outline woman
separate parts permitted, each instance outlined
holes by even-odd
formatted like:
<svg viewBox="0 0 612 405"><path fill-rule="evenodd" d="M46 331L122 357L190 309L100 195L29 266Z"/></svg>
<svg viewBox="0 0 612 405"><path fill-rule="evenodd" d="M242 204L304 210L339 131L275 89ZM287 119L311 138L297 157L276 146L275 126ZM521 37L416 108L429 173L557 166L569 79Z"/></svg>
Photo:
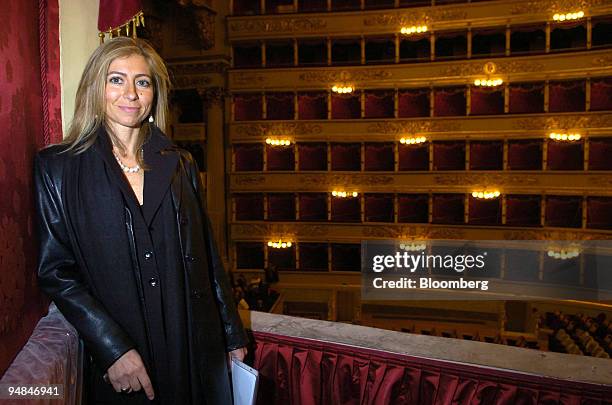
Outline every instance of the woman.
<svg viewBox="0 0 612 405"><path fill-rule="evenodd" d="M145 41L120 37L104 43L90 57L78 86L74 119L64 143L43 149L35 159L35 180L40 233L39 284L79 332L91 360L89 403L145 404L153 402L164 404L232 404L227 368L229 357L244 358L247 339L233 302L231 289L214 245L200 195L199 172L190 154L176 147L161 131L166 126L169 82L167 70L158 54Z"/></svg>

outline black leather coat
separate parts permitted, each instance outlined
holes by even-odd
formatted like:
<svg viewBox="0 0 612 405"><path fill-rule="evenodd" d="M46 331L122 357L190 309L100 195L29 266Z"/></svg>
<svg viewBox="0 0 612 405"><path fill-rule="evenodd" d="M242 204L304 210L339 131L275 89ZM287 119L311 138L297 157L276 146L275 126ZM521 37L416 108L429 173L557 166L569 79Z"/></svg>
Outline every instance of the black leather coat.
<svg viewBox="0 0 612 405"><path fill-rule="evenodd" d="M83 240L89 231L79 215L90 210L103 216L105 200L100 196L100 207L71 204L89 191L95 195L96 177L83 181L83 173L114 173L121 177L121 173L112 155L106 134L100 129L96 143L82 154L62 153L64 146L52 146L41 151L36 157L34 168L40 242L38 275L40 287L49 295L69 322L77 329L98 369L103 372L123 354L136 347L147 364L150 360L147 355L146 333L142 331L151 320L141 290L147 286L141 277L137 259L125 267L131 269L124 279L115 268L96 268L96 263L108 263L124 245L114 245L115 241L134 241L133 217L126 203L125 226L119 236L107 238L94 255L87 250ZM179 271L184 272L186 305L185 346L191 355L190 364L191 381L201 381L203 388L192 392L192 403L204 403L196 396L203 395L209 404L231 404L224 352L245 346L247 338L234 304L229 282L211 236L209 223L202 202L198 169L190 154L174 146L158 129L154 129L145 147L145 158L148 165L166 168L168 173L147 186L145 174L145 217L154 215L163 202L172 207L176 217L163 216L163 225L178 235L180 248ZM132 257L138 257L135 244L129 243ZM121 178L120 186L129 188L127 181ZM142 395L136 403L147 403ZM225 386L210 389L210 384Z"/></svg>

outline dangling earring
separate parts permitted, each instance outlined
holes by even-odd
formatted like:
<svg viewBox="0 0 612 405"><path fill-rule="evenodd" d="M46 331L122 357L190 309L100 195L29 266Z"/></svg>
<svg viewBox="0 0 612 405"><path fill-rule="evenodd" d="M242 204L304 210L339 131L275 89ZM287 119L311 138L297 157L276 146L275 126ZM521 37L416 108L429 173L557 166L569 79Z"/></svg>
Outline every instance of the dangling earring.
<svg viewBox="0 0 612 405"><path fill-rule="evenodd" d="M151 123L154 123L154 117L151 115L148 120L150 124Z"/></svg>

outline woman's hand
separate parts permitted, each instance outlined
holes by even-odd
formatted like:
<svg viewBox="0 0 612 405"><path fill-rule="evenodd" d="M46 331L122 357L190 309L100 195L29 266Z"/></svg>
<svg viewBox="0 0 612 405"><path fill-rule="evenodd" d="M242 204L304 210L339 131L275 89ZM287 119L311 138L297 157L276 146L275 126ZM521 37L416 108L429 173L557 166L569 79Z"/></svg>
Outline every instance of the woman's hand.
<svg viewBox="0 0 612 405"><path fill-rule="evenodd" d="M154 399L154 391L149 377L139 354L135 349L131 349L120 357L108 370L107 374L109 380L116 392L121 392L128 393L134 391L138 391L142 388L150 401Z"/></svg>
<svg viewBox="0 0 612 405"><path fill-rule="evenodd" d="M247 353L247 348L245 347L241 347L243 348L239 348L232 351L227 354L229 356L227 357L228 363L228 367L231 371L231 366L232 358L235 358L241 361L243 361Z"/></svg>

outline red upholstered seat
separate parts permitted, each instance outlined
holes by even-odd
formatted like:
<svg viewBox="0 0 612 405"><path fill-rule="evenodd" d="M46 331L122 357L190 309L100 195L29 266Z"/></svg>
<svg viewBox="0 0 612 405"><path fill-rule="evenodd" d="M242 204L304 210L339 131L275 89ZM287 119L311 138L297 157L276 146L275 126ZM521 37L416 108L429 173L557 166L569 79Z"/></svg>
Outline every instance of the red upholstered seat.
<svg viewBox="0 0 612 405"><path fill-rule="evenodd" d="M429 144L427 141L426 143L410 145L402 144L398 144L398 158L399 156L398 169L401 171L424 171L429 170Z"/></svg>
<svg viewBox="0 0 612 405"><path fill-rule="evenodd" d="M589 170L612 170L612 159L609 158L612 156L612 138L589 138Z"/></svg>
<svg viewBox="0 0 612 405"><path fill-rule="evenodd" d="M428 206L429 198L427 194L398 194L398 222L403 223L428 223Z"/></svg>
<svg viewBox="0 0 612 405"><path fill-rule="evenodd" d="M545 226L558 227L580 228L582 223L582 197L566 196L546 196L546 203Z"/></svg>
<svg viewBox="0 0 612 405"><path fill-rule="evenodd" d="M238 171L263 171L263 145L259 143L243 143L233 145L234 152L235 170Z"/></svg>
<svg viewBox="0 0 612 405"><path fill-rule="evenodd" d="M433 194L432 211L432 223L437 224L464 224L464 202L465 196L462 194Z"/></svg>
<svg viewBox="0 0 612 405"><path fill-rule="evenodd" d="M470 195L469 200L468 223L474 225L497 225L501 224L501 199L499 198L487 200L474 198Z"/></svg>
<svg viewBox="0 0 612 405"><path fill-rule="evenodd" d="M434 89L434 116L466 116L466 87L450 87L448 88L438 88Z"/></svg>
<svg viewBox="0 0 612 405"><path fill-rule="evenodd" d="M544 83L540 82L533 82L529 83L513 83L509 85L509 114L532 113L540 113L544 111Z"/></svg>
<svg viewBox="0 0 612 405"><path fill-rule="evenodd" d="M465 142L461 141L439 141L433 142L434 153L433 160L433 166L434 170L465 170Z"/></svg>
<svg viewBox="0 0 612 405"><path fill-rule="evenodd" d="M612 229L612 197L587 197L587 228L604 229Z"/></svg>
<svg viewBox="0 0 612 405"><path fill-rule="evenodd" d="M295 221L295 195L292 193L270 193L268 196L268 204L267 208L269 221Z"/></svg>
<svg viewBox="0 0 612 405"><path fill-rule="evenodd" d="M499 141L470 141L470 170L502 170L503 166L503 142Z"/></svg>
<svg viewBox="0 0 612 405"><path fill-rule="evenodd" d="M298 94L298 119L302 120L319 119L327 119L328 115L328 94L325 92L302 92Z"/></svg>
<svg viewBox="0 0 612 405"><path fill-rule="evenodd" d="M298 197L299 201L299 221L327 221L327 205L328 197L327 193L299 193Z"/></svg>
<svg viewBox="0 0 612 405"><path fill-rule="evenodd" d="M298 165L300 171L313 170L327 170L327 143L297 143L298 149L299 161Z"/></svg>
<svg viewBox="0 0 612 405"><path fill-rule="evenodd" d="M584 170L584 144L582 141L572 142L568 142L548 140L548 147L547 153L548 157L547 162L547 169L552 170Z"/></svg>
<svg viewBox="0 0 612 405"><path fill-rule="evenodd" d="M394 118L394 90L367 90L369 91L364 91L365 103L364 118Z"/></svg>
<svg viewBox="0 0 612 405"><path fill-rule="evenodd" d="M361 166L361 145L358 143L333 143L331 146L331 169L341 171L359 171Z"/></svg>
<svg viewBox="0 0 612 405"><path fill-rule="evenodd" d="M295 165L294 146L266 146L266 158L267 170L272 171L279 170L290 171L294 171Z"/></svg>
<svg viewBox="0 0 612 405"><path fill-rule="evenodd" d="M402 118L417 117L430 117L430 91L427 87L423 89L413 89L399 90L398 95L398 117Z"/></svg>
<svg viewBox="0 0 612 405"><path fill-rule="evenodd" d="M394 194L376 194L365 194L364 198L365 214L365 222L394 222Z"/></svg>
<svg viewBox="0 0 612 405"><path fill-rule="evenodd" d="M264 269L264 245L260 242L236 242L236 263L238 269Z"/></svg>
<svg viewBox="0 0 612 405"><path fill-rule="evenodd" d="M300 242L298 247L299 255L299 270L308 271L328 271L328 245L325 243L306 243Z"/></svg>
<svg viewBox="0 0 612 405"><path fill-rule="evenodd" d="M294 93L280 92L278 93L266 93L266 118L269 120L293 120L295 111L294 100Z"/></svg>
<svg viewBox="0 0 612 405"><path fill-rule="evenodd" d="M385 143L379 142L377 143L366 143L364 147L365 153L364 167L366 171L394 171L394 143Z"/></svg>
<svg viewBox="0 0 612 405"><path fill-rule="evenodd" d="M262 193L242 193L234 195L235 211L235 220L239 221L264 220L264 197Z"/></svg>
<svg viewBox="0 0 612 405"><path fill-rule="evenodd" d="M526 139L524 140L518 140L508 141L508 161L507 165L509 170L542 170L542 149L543 141L540 139Z"/></svg>
<svg viewBox="0 0 612 405"><path fill-rule="evenodd" d="M538 195L506 195L506 226L519 226L523 227L540 226L541 220L540 208L541 206L541 197Z"/></svg>
<svg viewBox="0 0 612 405"><path fill-rule="evenodd" d="M258 93L249 93L247 94L238 94L234 95L234 118L236 121L257 120L261 120L263 115L262 104L262 96Z"/></svg>

